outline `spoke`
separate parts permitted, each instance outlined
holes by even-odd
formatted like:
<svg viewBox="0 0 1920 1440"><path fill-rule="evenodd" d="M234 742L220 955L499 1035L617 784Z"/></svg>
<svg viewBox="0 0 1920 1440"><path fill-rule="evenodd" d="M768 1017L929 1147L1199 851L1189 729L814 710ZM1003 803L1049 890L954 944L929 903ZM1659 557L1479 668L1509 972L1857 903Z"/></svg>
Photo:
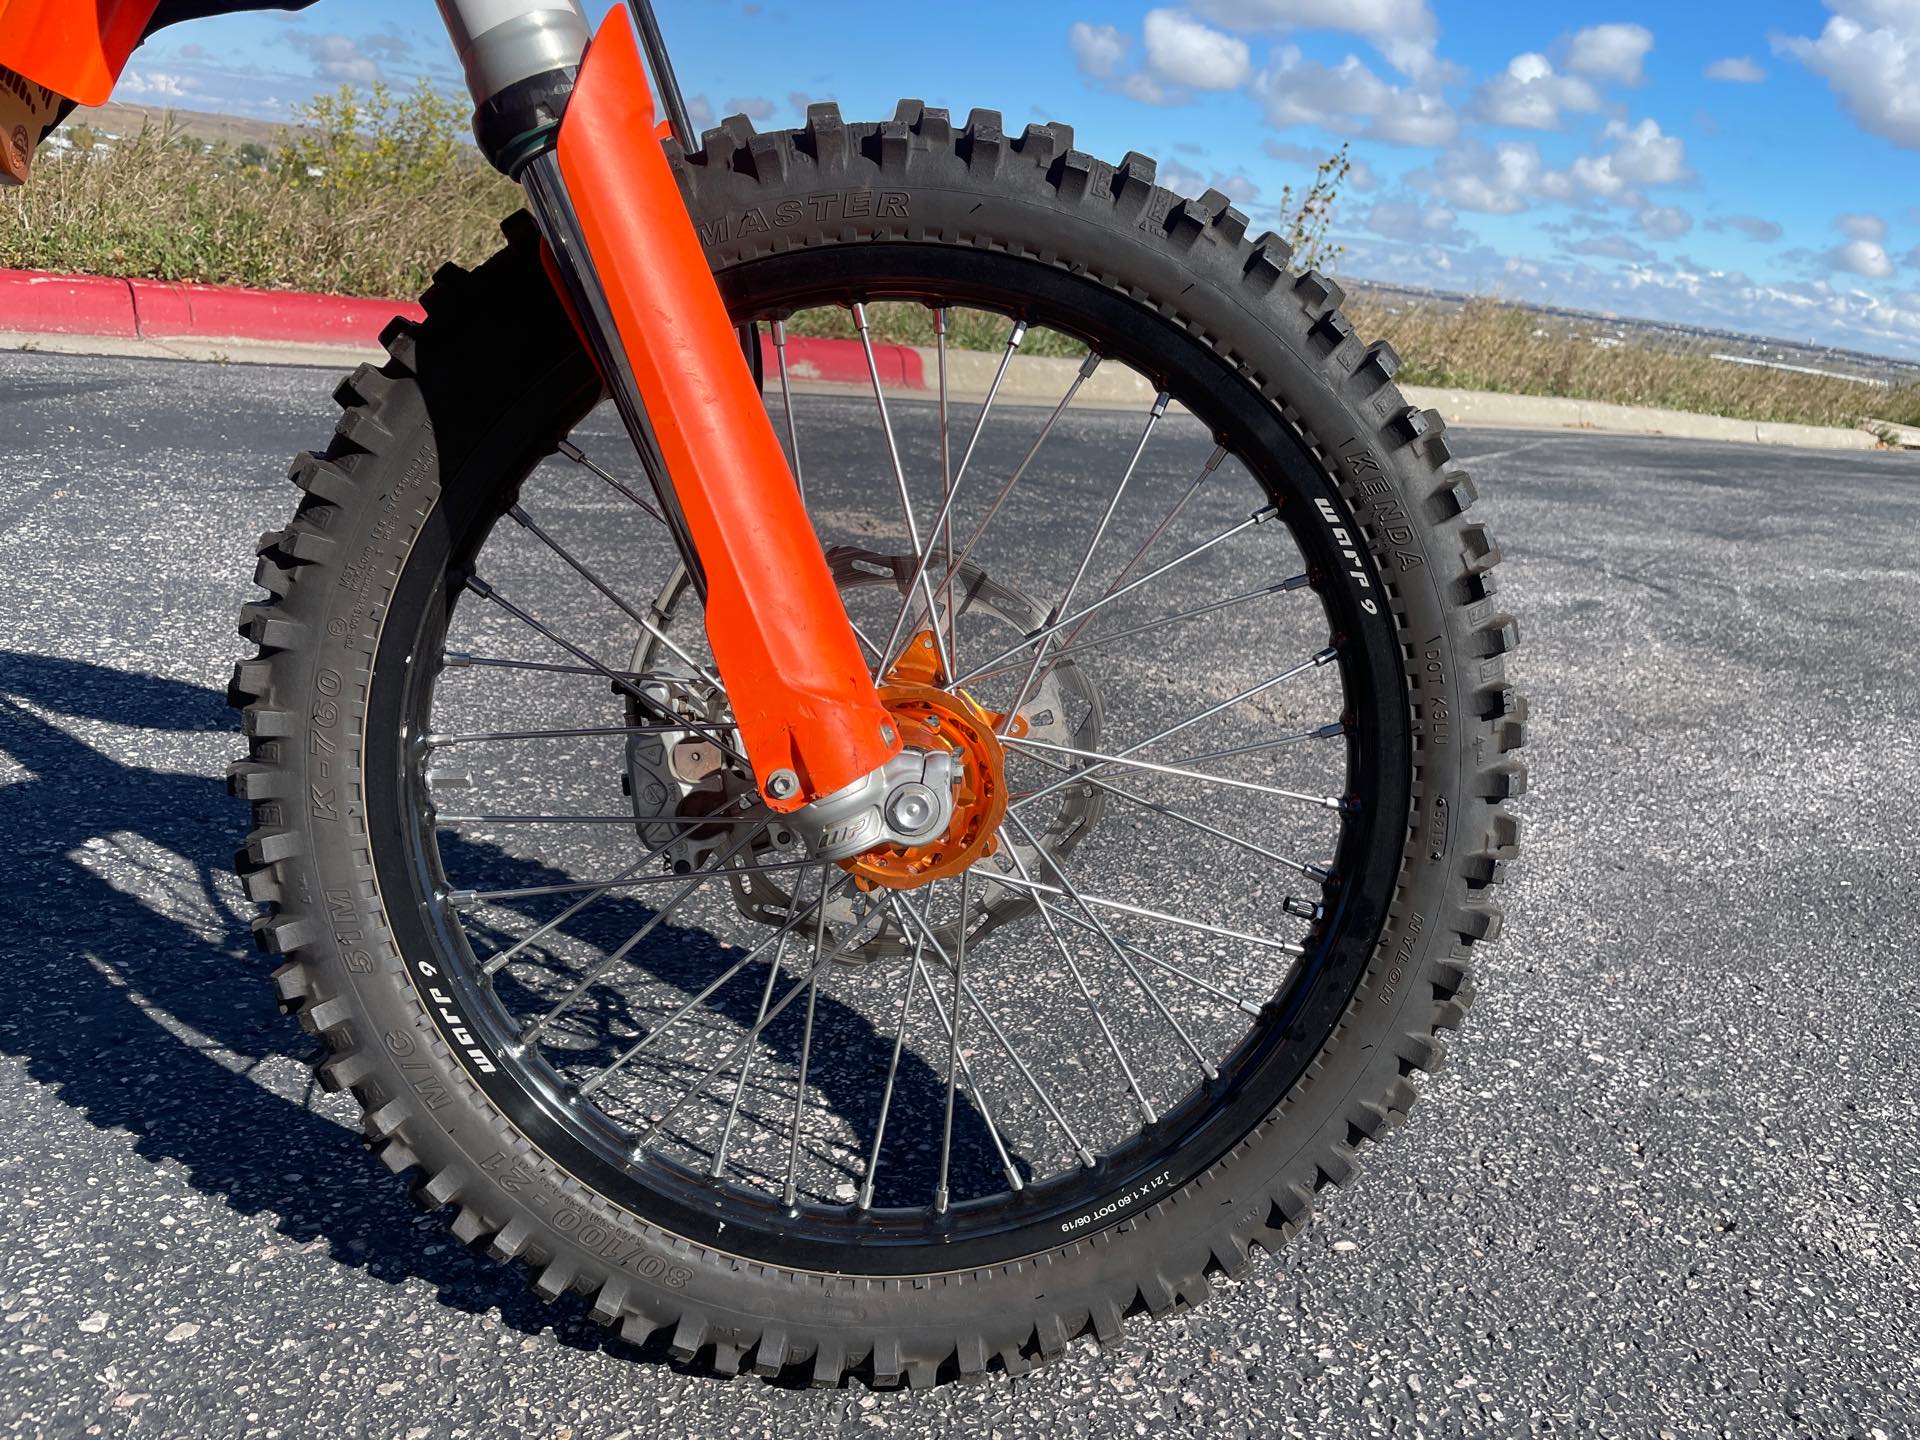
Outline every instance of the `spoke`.
<svg viewBox="0 0 1920 1440"><path fill-rule="evenodd" d="M1124 761L1157 742L1257 696L1284 682L1331 662L1338 657L1338 651L1330 646L1309 660L1283 671L1146 738L1088 768L1099 769L1105 764ZM1017 803L1028 804L1072 784L1088 771L1080 771L1028 795Z"/></svg>
<svg viewBox="0 0 1920 1440"><path fill-rule="evenodd" d="M807 498L799 444L794 404L789 375L784 321L774 320L771 328L777 363L787 432L789 457L796 485L803 502Z"/></svg>
<svg viewBox="0 0 1920 1440"><path fill-rule="evenodd" d="M1112 595L1132 572L1134 568L1175 521L1208 478L1213 475L1229 453L1225 445L1218 445L1195 479L1176 501L1167 514L1135 551L1103 592L1103 599ZM1076 642L1091 618L1083 620L1067 634L1065 646L1055 650L1036 682L1036 689L1051 675L1064 656L1075 648Z"/></svg>
<svg viewBox="0 0 1920 1440"><path fill-rule="evenodd" d="M625 673L613 670L588 652L573 644L522 608L510 601L477 575L466 580L467 587L483 599L490 600L555 644L635 698L647 710L663 721L672 722L682 719L667 711L658 701L636 686ZM748 764L744 755L702 723L689 720L684 722L683 728L707 736L725 753L744 765Z"/></svg>
<svg viewBox="0 0 1920 1440"><path fill-rule="evenodd" d="M1308 731L1297 732L1267 740L1228 748L1190 754L1179 757L1172 763L1187 764L1203 761L1266 752L1310 740L1337 738L1348 733L1344 722L1333 722Z"/></svg>
<svg viewBox="0 0 1920 1440"><path fill-rule="evenodd" d="M1137 804L1283 866L1298 871L1307 877L1323 883L1331 879L1332 872L1322 867L1281 855L1254 842L1198 819L1171 806L1142 797L1084 769L1076 770L1070 764L1036 753L1031 757L1056 769L1070 771L1073 778L1114 796Z"/></svg>
<svg viewBox="0 0 1920 1440"><path fill-rule="evenodd" d="M1270 937L1247 934L1186 917L1173 915L1105 897L1075 894L1065 889L1024 878L1017 878L997 871L990 883L1006 885L1033 893L1078 901L1082 906L1105 909L1262 947L1274 949L1296 956L1306 953L1299 944Z"/></svg>
<svg viewBox="0 0 1920 1440"><path fill-rule="evenodd" d="M1040 450L1085 383L1098 369L1102 357L1090 352L1082 363L1064 395L1058 402L1017 468L1003 484L983 517L961 549L959 556L948 566L947 581L949 585L956 573L963 568L989 526L1037 456Z"/></svg>
<svg viewBox="0 0 1920 1440"><path fill-rule="evenodd" d="M423 736L420 743L427 748L440 748L465 744L571 738L618 737L677 734L684 733L686 726L672 725L612 726L434 734ZM738 727L724 726L719 728L731 731Z"/></svg>
<svg viewBox="0 0 1920 1440"><path fill-rule="evenodd" d="M1157 1123L1158 1116L1127 1060L1077 961L1056 927L1051 909L1043 905L1040 910L1042 920L1092 1014L1147 1124ZM1008 845L1005 852L1025 880L1032 880L1016 848ZM996 875L995 880L1006 878Z"/></svg>
<svg viewBox="0 0 1920 1440"><path fill-rule="evenodd" d="M962 991L1020 1073L1036 1097L1060 1127L1082 1164L1090 1168L1096 1164L1096 1158L1041 1085L999 1024L988 1010L970 981L963 978L960 983ZM931 941L945 963L953 964L923 915L914 915L914 919L921 929L922 945Z"/></svg>
<svg viewBox="0 0 1920 1440"><path fill-rule="evenodd" d="M946 307L938 307L935 311L939 397L939 420L942 472L943 523L938 527L943 537L946 579L942 591L948 638L948 653L953 656L957 649L957 619L953 610L953 581L954 535L951 511L956 480L952 470L949 415L948 314ZM984 417L984 406L981 421L976 423L976 435Z"/></svg>
<svg viewBox="0 0 1920 1440"><path fill-rule="evenodd" d="M858 1205L863 1211L872 1207L883 1141L886 1130L907 1028L919 982L923 973L921 961L927 937L923 930L913 952L908 988L902 1002L881 1104L865 1175L858 1200Z"/></svg>
<svg viewBox="0 0 1920 1440"><path fill-rule="evenodd" d="M711 868L697 873L675 895L616 950L591 967L565 996L545 1013L522 1029L517 1038L520 1045L530 1044L578 999L618 966L620 962L680 906L717 874L722 873L727 862L747 846L754 834L749 831L732 843Z"/></svg>
<svg viewBox="0 0 1920 1440"><path fill-rule="evenodd" d="M703 1092L715 1077L731 1066L734 1060L808 988L813 978L852 944L860 926L879 908L881 902L877 900L856 918L848 938L827 955L816 959L810 973L794 983L773 1006L763 1021L755 1025L726 1056L708 1068L701 1078L685 1089L672 1105L657 1118L652 1119L633 1147L632 1159L641 1159L653 1137L659 1134L687 1103ZM623 1059L617 1059L587 1083L596 1087L623 1063Z"/></svg>
<svg viewBox="0 0 1920 1440"><path fill-rule="evenodd" d="M898 445L890 419L869 328L864 304L856 302L851 308L867 362L874 396L882 422L884 435L912 550L917 556L921 553L922 543ZM922 565L918 583L923 592L944 674L952 674L953 667L938 625L938 611L932 588ZM883 668L875 674L875 684L884 679L885 673ZM888 646L882 648L883 663L892 643L891 639Z"/></svg>
<svg viewBox="0 0 1920 1440"><path fill-rule="evenodd" d="M458 824L485 825L525 824L565 824L627 826L650 825L671 825L697 829L711 825L766 824L765 817L684 816L674 815L610 815L482 814L437 816L435 824L442 827Z"/></svg>
<svg viewBox="0 0 1920 1440"><path fill-rule="evenodd" d="M589 881L494 891L452 891L443 898L455 910L468 909L480 904L566 894L602 891L639 886L675 884L687 879L690 874L707 876L726 872L724 866L693 871ZM809 868L819 863L818 859L807 858L790 861L758 863L751 866L753 873L758 874Z"/></svg>
<svg viewBox="0 0 1920 1440"><path fill-rule="evenodd" d="M924 548L915 541L916 567L903 595L888 642L882 649L883 660L875 675L878 681L893 663L911 607L915 588L923 588L937 538L944 533L947 567L943 590L947 597L949 639L952 633L951 596L953 577L952 512L960 489L1000 388L1028 329L1025 320L1014 323L994 378L976 420L957 473L949 474L945 310L937 311L936 329L940 345L940 421L943 474L943 504ZM935 604L930 587L926 589L929 625L939 627L941 611ZM942 650L946 673L951 674L952 644Z"/></svg>
<svg viewBox="0 0 1920 1440"><path fill-rule="evenodd" d="M1070 898L1078 904L1092 922L1113 955L1121 964L1192 1055L1206 1080L1210 1082L1218 1078L1218 1069L1197 1045L1127 952L1080 894L1073 882L1057 859L1041 847L1038 837L1015 815L1012 820L1042 856Z"/></svg>
<svg viewBox="0 0 1920 1440"><path fill-rule="evenodd" d="M1070 656L1105 647L1142 634L1248 603L1257 599L1302 588L1308 584L1308 576L1300 575L1224 599L1210 602L1123 630L1054 649L1040 679L1042 683L1063 660ZM973 671L968 679L979 679L1010 672L1019 668L1018 662L1008 662Z"/></svg>
<svg viewBox="0 0 1920 1440"><path fill-rule="evenodd" d="M528 947L562 925L610 891L601 889L578 900L507 949L496 953L482 964L482 974L490 978L501 970ZM656 851L642 857L631 865L619 878L624 879L631 877L664 852Z"/></svg>
<svg viewBox="0 0 1920 1440"><path fill-rule="evenodd" d="M1174 976L1187 980L1208 993L1251 1016L1258 1017L1264 1012L1262 1006L1226 991L1198 976L1144 949L1124 936L1118 936L1120 944L1135 956ZM1053 914L1060 921L1093 933L1098 931L1092 923L1056 906L1038 895L1033 898L1037 905Z"/></svg>
<svg viewBox="0 0 1920 1440"><path fill-rule="evenodd" d="M807 982L807 998L800 1063L797 1076L783 1199L790 1212L797 1207L797 1172L801 1123L806 1100L817 1005L818 986L821 969L818 961L825 944L826 909L823 903L817 910L813 953L816 962L810 971ZM825 884L825 870L823 866L821 883ZM756 1028L764 1023L764 1013Z"/></svg>
<svg viewBox="0 0 1920 1440"><path fill-rule="evenodd" d="M944 1118L938 1178L934 1194L935 1213L945 1214L948 1208L950 1167L957 1067L959 1059L959 1029L961 994L970 906L971 869L961 873L960 916L955 955L952 961L954 982L952 1023L948 1025L949 1041ZM938 1007L938 998L930 985L930 996Z"/></svg>
<svg viewBox="0 0 1920 1440"><path fill-rule="evenodd" d="M664 672L609 671L597 663L590 665L569 665L560 663L477 656L463 652L448 651L443 655L443 663L448 668L502 668L547 673L593 676L611 675L617 680L640 682L679 679Z"/></svg>
<svg viewBox="0 0 1920 1440"><path fill-rule="evenodd" d="M823 914L826 902L845 888L845 882L839 882L816 897L810 906L794 906L776 932L765 939L656 1026L652 1026L630 1047L579 1087L578 1094L588 1096L601 1087L611 1075L649 1049L658 1038L697 1009L770 947L781 945L797 925L816 914ZM757 1029L773 1016L763 1011ZM773 968L778 973L778 961Z"/></svg>
<svg viewBox="0 0 1920 1440"><path fill-rule="evenodd" d="M516 504L508 512L515 522L539 540L566 564L615 605L647 634L660 643L716 690L724 694L724 687L716 676L655 624L616 592L595 573L557 541L527 513L522 505Z"/></svg>
<svg viewBox="0 0 1920 1440"><path fill-rule="evenodd" d="M1041 629L964 673L952 682L953 688L970 682L989 669L1019 654L1031 645L1038 645L1060 631L1079 624L1087 617L1147 585L1174 569L1247 530L1263 523L1278 512L1269 507L1220 532L1153 570L1091 603L1078 613L1051 621Z"/></svg>
<svg viewBox="0 0 1920 1440"><path fill-rule="evenodd" d="M667 521L657 507L596 463L581 449L570 441L562 440L557 447L558 453L573 462L585 468L650 516L655 522L667 528Z"/></svg>
<svg viewBox="0 0 1920 1440"><path fill-rule="evenodd" d="M746 1057L729 1108L726 1122L709 1171L710 1177L716 1179L722 1176L731 1139L754 1066L760 1052L756 1049ZM781 927L773 960L769 963L755 1024L764 1021L778 977L782 972L791 924ZM824 900L825 870L823 866L821 875L822 895L819 900ZM824 905L816 900L817 913L824 914Z"/></svg>
<svg viewBox="0 0 1920 1440"><path fill-rule="evenodd" d="M1122 768L1162 774L1212 785L1236 789L1292 800L1322 808L1343 810L1347 803L1339 796L1318 796L1159 763L1088 751L1029 738L1008 736L1005 743L1025 749L1040 749L1073 756L1093 762L1100 766L1116 765ZM1057 782L1038 794L1047 793L1062 782Z"/></svg>
<svg viewBox="0 0 1920 1440"><path fill-rule="evenodd" d="M1049 624L1068 613L1097 551L1108 530L1159 422L1164 416L1170 401L1169 393L1163 390L1156 397L1139 440L1085 549L1075 573L1064 594L1048 616ZM1031 665L1000 726L1001 734L1006 734L1033 688L1041 666L1047 655L1052 632L1044 627L1036 642Z"/></svg>

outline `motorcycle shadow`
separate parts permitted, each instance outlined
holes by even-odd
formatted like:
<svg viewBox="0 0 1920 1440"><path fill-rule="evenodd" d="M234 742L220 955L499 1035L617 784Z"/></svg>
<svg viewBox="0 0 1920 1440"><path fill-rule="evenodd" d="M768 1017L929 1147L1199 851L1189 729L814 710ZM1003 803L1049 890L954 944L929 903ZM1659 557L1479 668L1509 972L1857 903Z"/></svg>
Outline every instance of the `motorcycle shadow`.
<svg viewBox="0 0 1920 1440"><path fill-rule="evenodd" d="M234 718L216 689L64 658L0 650L0 849L9 869L0 900L0 1045L69 1112L101 1131L130 1134L133 1151L296 1247L324 1245L334 1261L390 1285L421 1279L447 1307L476 1314L497 1310L503 1324L532 1336L548 1329L566 1346L670 1360L661 1335L639 1351L587 1317L587 1301L571 1296L552 1306L531 1295L522 1277L450 1242L442 1216L424 1216L360 1142L355 1108L284 1062L317 1059L316 1043L276 1009L266 977L278 960L255 952L230 858L248 816L215 777L164 766L189 748L203 767L220 763L238 743ZM676 943L645 959L653 975L692 996L729 957L704 931L679 930ZM989 1186L1000 1175L985 1126L963 1095L955 1119L955 1185ZM902 1066L891 1126L941 1113L945 1078L913 1061ZM837 1045L868 1051L874 1063L845 1066L848 1076L883 1072L893 1041L850 1010L828 1017ZM471 844L464 859L515 886L553 883L554 871ZM822 1097L860 1135L871 1136L878 1109L874 1086L849 1084ZM637 927L650 912L634 900L608 905L582 937ZM932 1160L907 1156L893 1175L894 1196L929 1193ZM758 979L714 996L735 1022L752 1024ZM798 1041L769 1032L776 1052ZM192 736L230 737L228 747Z"/></svg>

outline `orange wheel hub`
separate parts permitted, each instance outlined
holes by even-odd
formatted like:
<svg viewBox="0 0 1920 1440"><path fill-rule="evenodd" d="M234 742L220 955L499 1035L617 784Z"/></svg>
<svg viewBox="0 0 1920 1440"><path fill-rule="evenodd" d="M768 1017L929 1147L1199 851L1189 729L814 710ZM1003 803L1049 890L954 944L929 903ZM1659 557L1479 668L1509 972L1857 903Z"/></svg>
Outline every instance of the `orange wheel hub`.
<svg viewBox="0 0 1920 1440"><path fill-rule="evenodd" d="M953 792L954 814L945 835L911 849L887 845L842 862L861 889L914 889L960 873L998 849L999 831L1008 803L1004 750L997 729L1006 718L985 709L963 691L943 690L936 649L931 633L917 634L879 691L880 699L895 721L905 748L949 752L956 758L961 777ZM1017 736L1026 734L1026 720L1017 718L1007 733Z"/></svg>

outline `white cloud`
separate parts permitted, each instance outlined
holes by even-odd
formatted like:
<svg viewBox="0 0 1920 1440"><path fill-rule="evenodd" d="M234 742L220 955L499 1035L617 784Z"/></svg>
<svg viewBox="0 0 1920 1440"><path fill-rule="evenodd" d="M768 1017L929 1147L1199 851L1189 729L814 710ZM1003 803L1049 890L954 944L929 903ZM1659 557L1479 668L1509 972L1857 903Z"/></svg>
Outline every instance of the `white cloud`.
<svg viewBox="0 0 1920 1440"><path fill-rule="evenodd" d="M1657 122L1649 117L1632 126L1620 121L1610 122L1602 134L1616 143L1612 152L1598 157L1582 156L1573 163L1572 176L1584 189L1601 198L1637 204L1635 187L1674 184L1693 178L1686 160L1683 140L1663 134Z"/></svg>
<svg viewBox="0 0 1920 1440"><path fill-rule="evenodd" d="M1694 227L1693 217L1686 210L1676 207L1651 207L1641 210L1637 217L1641 230L1650 238L1657 241L1669 241L1681 238L1690 233Z"/></svg>
<svg viewBox="0 0 1920 1440"><path fill-rule="evenodd" d="M1578 31L1569 43L1566 66L1572 72L1629 85L1638 85L1644 80L1643 61L1655 43L1651 31L1638 24L1613 23L1594 26Z"/></svg>
<svg viewBox="0 0 1920 1440"><path fill-rule="evenodd" d="M1069 29L1069 46L1079 70L1098 85L1142 103L1159 106L1183 103L1188 97L1170 90L1145 69L1122 73L1135 43L1134 38L1109 25L1077 22Z"/></svg>
<svg viewBox="0 0 1920 1440"><path fill-rule="evenodd" d="M1744 215L1723 216L1707 220L1706 228L1717 233L1736 232L1755 242L1769 244L1779 241L1783 235L1783 227L1777 223L1760 217Z"/></svg>
<svg viewBox="0 0 1920 1440"><path fill-rule="evenodd" d="M171 99L188 97L197 93L197 87L189 78L177 74L135 68L127 70L120 78L117 89L130 95L145 95Z"/></svg>
<svg viewBox="0 0 1920 1440"><path fill-rule="evenodd" d="M1869 279L1883 279L1892 275L1895 268L1893 262L1881 244L1871 240L1855 239L1825 253L1820 259L1827 269L1846 272Z"/></svg>
<svg viewBox="0 0 1920 1440"><path fill-rule="evenodd" d="M1536 198L1565 200L1575 193L1566 173L1549 170L1544 164L1538 146L1529 142L1503 142L1490 148L1473 141L1450 150L1440 156L1431 170L1408 178L1456 209L1499 215L1525 211Z"/></svg>
<svg viewBox="0 0 1920 1440"><path fill-rule="evenodd" d="M1446 206L1423 206L1413 202L1388 200L1373 205L1360 222L1373 233L1387 238L1452 247L1464 246L1472 243L1474 237L1457 228L1458 214Z"/></svg>
<svg viewBox="0 0 1920 1440"><path fill-rule="evenodd" d="M339 83L370 87L384 78L380 65L350 37L336 33L317 35L302 31L292 31L285 36L287 45L313 62L313 70L316 77Z"/></svg>
<svg viewBox="0 0 1920 1440"><path fill-rule="evenodd" d="M1267 67L1254 78L1252 90L1276 128L1315 124L1334 131L1414 147L1436 147L1449 143L1458 132L1459 119L1442 96L1429 91L1387 84L1353 55L1334 68L1305 60L1296 46L1277 46Z"/></svg>
<svg viewBox="0 0 1920 1440"><path fill-rule="evenodd" d="M1624 235L1616 233L1592 237L1564 245L1563 249L1569 254L1636 263L1647 263L1658 259L1655 253Z"/></svg>
<svg viewBox="0 0 1920 1440"><path fill-rule="evenodd" d="M1097 80L1112 80L1125 62L1134 40L1112 25L1075 22L1069 30L1069 44L1077 66L1083 74Z"/></svg>
<svg viewBox="0 0 1920 1440"><path fill-rule="evenodd" d="M1879 216L1855 213L1838 215L1835 221L1836 227L1850 239L1880 244L1886 241L1888 234L1888 223Z"/></svg>
<svg viewBox="0 0 1920 1440"><path fill-rule="evenodd" d="M1173 84L1197 90L1224 91L1238 89L1251 75L1250 51L1246 42L1217 30L1173 9L1154 9L1145 16L1144 34L1147 63L1158 77Z"/></svg>
<svg viewBox="0 0 1920 1440"><path fill-rule="evenodd" d="M1475 116L1496 125L1537 130L1557 130L1562 126L1564 112L1592 113L1601 109L1602 99L1591 83L1582 78L1557 74L1548 58L1535 52L1514 56L1504 71L1484 84L1475 103Z"/></svg>
<svg viewBox="0 0 1920 1440"><path fill-rule="evenodd" d="M1748 56L1736 56L1717 60L1708 65L1704 72L1707 78L1731 83L1756 84L1763 82L1766 77L1766 71Z"/></svg>
<svg viewBox="0 0 1920 1440"><path fill-rule="evenodd" d="M1313 29L1338 31L1365 36L1396 69L1415 79L1428 78L1439 66L1434 54L1440 28L1427 0L1194 0L1193 8L1204 17L1234 29Z"/></svg>
<svg viewBox="0 0 1920 1440"><path fill-rule="evenodd" d="M1775 52L1791 56L1825 78L1861 127L1904 148L1920 149L1920 5L1911 0L1826 0L1834 12L1817 39L1793 36L1774 38Z"/></svg>

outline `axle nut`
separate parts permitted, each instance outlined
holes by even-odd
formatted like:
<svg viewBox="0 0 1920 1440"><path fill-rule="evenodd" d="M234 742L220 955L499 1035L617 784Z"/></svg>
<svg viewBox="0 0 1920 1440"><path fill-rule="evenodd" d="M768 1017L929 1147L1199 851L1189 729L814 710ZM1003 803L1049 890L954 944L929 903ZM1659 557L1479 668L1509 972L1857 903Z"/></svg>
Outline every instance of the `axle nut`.
<svg viewBox="0 0 1920 1440"><path fill-rule="evenodd" d="M773 772L768 778L766 784L766 793L775 800L789 800L800 792L800 782L798 776L791 769L781 769Z"/></svg>

